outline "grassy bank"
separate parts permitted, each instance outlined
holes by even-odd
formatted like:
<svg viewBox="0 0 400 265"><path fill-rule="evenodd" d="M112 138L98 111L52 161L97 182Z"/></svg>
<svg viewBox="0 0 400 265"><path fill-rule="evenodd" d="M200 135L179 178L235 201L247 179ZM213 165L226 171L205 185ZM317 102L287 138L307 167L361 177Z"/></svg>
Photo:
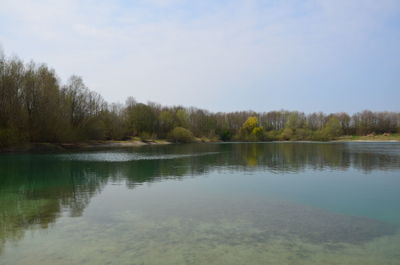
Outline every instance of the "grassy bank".
<svg viewBox="0 0 400 265"><path fill-rule="evenodd" d="M4 148L0 148L0 152L4 153L15 152L52 152L74 150L86 150L106 148L130 147L134 147L148 145L155 145L170 144L170 142L163 140L155 140L143 141L134 139L136 140L116 141L111 140L105 141L92 141L72 143L28 143Z"/></svg>
<svg viewBox="0 0 400 265"><path fill-rule="evenodd" d="M400 141L400 134L382 134L378 135L372 134L374 135L358 136L354 135L346 136L342 136L337 138L338 141Z"/></svg>
<svg viewBox="0 0 400 265"><path fill-rule="evenodd" d="M118 141L114 140L94 141L71 143L28 143L5 148L0 148L0 152L6 153L9 152L50 152L74 150L85 150L105 148L134 147L149 145L160 145L171 144L174 142L162 139L142 139L135 137L129 140L124 140ZM362 136L350 135L337 137L334 142L340 141L349 142L365 141L368 142L394 142L392 141L400 142L400 134L385 134L381 135L372 135ZM210 139L203 137L201 138L193 138L193 143L201 143L224 142L214 139ZM297 140L287 140L287 142L294 142Z"/></svg>

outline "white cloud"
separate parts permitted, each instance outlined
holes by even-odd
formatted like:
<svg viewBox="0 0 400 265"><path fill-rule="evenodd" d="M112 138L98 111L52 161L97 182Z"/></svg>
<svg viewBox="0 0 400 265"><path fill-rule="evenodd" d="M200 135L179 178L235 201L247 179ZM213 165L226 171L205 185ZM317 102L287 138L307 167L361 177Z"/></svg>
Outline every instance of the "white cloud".
<svg viewBox="0 0 400 265"><path fill-rule="evenodd" d="M200 13L196 5L182 0L143 0L133 6L124 2L63 0L55 1L13 1L2 2L0 23L13 29L0 27L1 39L5 50L14 52L26 59L45 62L54 67L64 80L72 73L82 75L88 86L97 91L110 101L122 101L130 94L143 101L150 100L168 104L178 104L204 106L216 110L243 108L252 108L255 103L260 110L264 104L277 104L270 100L265 103L253 95L280 98L293 92L289 88L310 75L329 69L338 70L357 54L363 56L381 40L370 37L381 30L388 18L398 15L400 2L394 0L372 1L347 0L339 1L328 0L316 1L276 1L273 5L263 6L261 1L230 1L220 5L204 2ZM226 95L233 96L232 101L242 101L242 107L225 101ZM307 83L299 84L299 89L308 90Z"/></svg>

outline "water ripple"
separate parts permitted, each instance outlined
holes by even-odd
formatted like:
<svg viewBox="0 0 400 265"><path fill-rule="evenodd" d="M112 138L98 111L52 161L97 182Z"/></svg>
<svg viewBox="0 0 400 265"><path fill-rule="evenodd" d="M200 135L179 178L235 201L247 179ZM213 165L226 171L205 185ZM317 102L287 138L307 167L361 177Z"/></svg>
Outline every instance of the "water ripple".
<svg viewBox="0 0 400 265"><path fill-rule="evenodd" d="M94 153L90 153L68 154L61 154L57 156L63 160L78 161L83 161L106 162L123 162L143 160L156 160L173 159L193 157L216 154L219 152L207 152L195 154L196 153L190 154L155 154L153 155L149 154L133 153L99 152Z"/></svg>

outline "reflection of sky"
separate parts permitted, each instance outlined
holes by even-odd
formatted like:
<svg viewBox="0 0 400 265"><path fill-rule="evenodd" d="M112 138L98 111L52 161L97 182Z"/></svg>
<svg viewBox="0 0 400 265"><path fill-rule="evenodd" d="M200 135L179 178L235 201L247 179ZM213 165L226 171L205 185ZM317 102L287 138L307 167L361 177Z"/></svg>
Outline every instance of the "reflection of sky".
<svg viewBox="0 0 400 265"><path fill-rule="evenodd" d="M296 174L273 174L267 171L258 171L245 175L239 172L235 173L211 173L202 183L206 190L210 190L216 193L229 193L230 195L263 197L287 200L306 204L307 205L321 208L340 213L353 215L364 216L393 223L400 224L400 195L399 190L400 185L399 170L391 171L390 172L376 171L370 174L366 174L354 169L343 170L333 170L319 171L307 170L299 172Z"/></svg>
<svg viewBox="0 0 400 265"><path fill-rule="evenodd" d="M91 203L86 213L95 218L101 218L105 211L116 212L138 207L144 209L151 207L159 207L169 200L171 204L181 201L203 200L205 205L212 204L214 199L229 202L232 197L236 200L252 200L257 201L280 200L289 201L323 209L328 211L356 216L363 216L400 225L400 195L397 189L400 185L399 172L376 172L372 174L366 175L356 170L348 170L346 171L308 171L297 174L274 174L264 171L259 171L244 175L239 172L211 172L181 181L169 180L138 186L133 190L126 189L123 181L106 186L101 194L92 199ZM132 202L140 202L140 206Z"/></svg>
<svg viewBox="0 0 400 265"><path fill-rule="evenodd" d="M54 67L64 81L72 74L82 75L88 86L100 93L109 101L124 101L127 96L133 96L144 103L148 100L170 105L179 104L201 107L217 111L248 110L265 111L284 108L305 111L346 111L353 112L365 109L398 111L400 55L400 2L396 0L364 1L355 0L299 1L265 1L257 0L245 1L229 0L217 1L159 0L120 1L62 0L58 1L4 0L0 10L0 30L1 42L6 54L17 54L27 61L31 59L40 62L45 62Z"/></svg>

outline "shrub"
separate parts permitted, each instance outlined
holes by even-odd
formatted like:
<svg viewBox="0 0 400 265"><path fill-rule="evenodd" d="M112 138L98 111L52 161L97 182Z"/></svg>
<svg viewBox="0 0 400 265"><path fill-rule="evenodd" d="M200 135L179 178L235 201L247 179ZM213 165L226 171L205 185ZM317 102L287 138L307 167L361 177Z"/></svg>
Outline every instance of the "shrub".
<svg viewBox="0 0 400 265"><path fill-rule="evenodd" d="M223 141L228 141L232 139L232 133L228 130L223 130L219 135L219 139Z"/></svg>
<svg viewBox="0 0 400 265"><path fill-rule="evenodd" d="M251 135L251 139L252 137L254 141L259 141L264 140L264 135L263 128L261 127L256 127L252 130Z"/></svg>
<svg viewBox="0 0 400 265"><path fill-rule="evenodd" d="M172 142L181 143L189 143L194 141L194 138L192 132L182 127L175 127L170 133L169 138Z"/></svg>
<svg viewBox="0 0 400 265"><path fill-rule="evenodd" d="M311 140L316 141L329 141L330 139L324 132L323 130L319 130L314 132L313 133L311 137Z"/></svg>
<svg viewBox="0 0 400 265"><path fill-rule="evenodd" d="M0 129L0 147L6 147L15 145L26 142L28 141L28 137L25 135L21 134L19 130L13 128L10 128L6 129Z"/></svg>
<svg viewBox="0 0 400 265"><path fill-rule="evenodd" d="M342 129L339 120L335 117L331 117L325 126L323 130L322 130L324 135L329 139L333 139L337 137L342 134Z"/></svg>
<svg viewBox="0 0 400 265"><path fill-rule="evenodd" d="M293 138L294 133L292 129L290 128L285 128L282 132L280 136L280 139L283 140L291 140L292 136Z"/></svg>
<svg viewBox="0 0 400 265"><path fill-rule="evenodd" d="M309 140L311 136L311 131L307 129L301 128L300 128L295 131L295 139L298 140Z"/></svg>
<svg viewBox="0 0 400 265"><path fill-rule="evenodd" d="M142 132L140 135L140 137L141 141L145 142L149 142L154 140L158 138L156 136L155 134L151 134L147 132Z"/></svg>
<svg viewBox="0 0 400 265"><path fill-rule="evenodd" d="M280 133L279 131L271 130L272 131L267 131L265 134L265 140L269 141L273 141L281 139L279 137Z"/></svg>
<svg viewBox="0 0 400 265"><path fill-rule="evenodd" d="M83 128L83 130L84 138L89 140L103 140L105 137L105 127L104 122L94 119L92 119L87 122L87 123Z"/></svg>

